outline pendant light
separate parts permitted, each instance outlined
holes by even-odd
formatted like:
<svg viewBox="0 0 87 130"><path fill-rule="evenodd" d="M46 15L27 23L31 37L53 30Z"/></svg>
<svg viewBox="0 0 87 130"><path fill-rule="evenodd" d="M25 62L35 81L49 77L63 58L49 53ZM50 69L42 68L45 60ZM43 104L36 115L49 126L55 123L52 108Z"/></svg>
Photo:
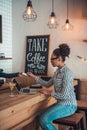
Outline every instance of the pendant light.
<svg viewBox="0 0 87 130"><path fill-rule="evenodd" d="M67 18L64 25L63 24L62 28L64 31L68 31L73 29L73 26L70 24L68 16L69 10L69 1L67 0Z"/></svg>
<svg viewBox="0 0 87 130"><path fill-rule="evenodd" d="M28 0L26 9L25 10L23 14L23 19L28 22L32 22L36 20L37 16L36 12L33 10L32 1L30 0Z"/></svg>
<svg viewBox="0 0 87 130"><path fill-rule="evenodd" d="M52 0L52 10L48 24L47 24L50 29L58 28L57 27L58 25L55 13L54 12L54 0Z"/></svg>
<svg viewBox="0 0 87 130"><path fill-rule="evenodd" d="M80 56L76 56L80 59L82 59L80 60L84 62L87 63L87 59L84 58Z"/></svg>

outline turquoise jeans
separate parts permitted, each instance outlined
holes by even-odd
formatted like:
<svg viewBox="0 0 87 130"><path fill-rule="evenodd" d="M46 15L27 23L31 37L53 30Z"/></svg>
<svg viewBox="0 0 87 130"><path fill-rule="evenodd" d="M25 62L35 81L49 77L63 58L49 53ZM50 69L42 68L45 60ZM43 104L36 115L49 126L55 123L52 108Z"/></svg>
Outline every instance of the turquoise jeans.
<svg viewBox="0 0 87 130"><path fill-rule="evenodd" d="M73 106L69 105L65 105L56 103L54 104L46 109L47 110L42 111L38 117L39 119L39 124L43 130L57 130L53 124L52 122L53 120L65 117L69 116L73 114L74 114L77 109L77 106L71 105Z"/></svg>

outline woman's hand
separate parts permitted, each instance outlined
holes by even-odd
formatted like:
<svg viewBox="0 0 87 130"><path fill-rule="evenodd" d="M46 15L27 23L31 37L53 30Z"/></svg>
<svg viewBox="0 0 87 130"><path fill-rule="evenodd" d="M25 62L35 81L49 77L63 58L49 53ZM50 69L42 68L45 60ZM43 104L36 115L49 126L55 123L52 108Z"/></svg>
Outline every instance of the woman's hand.
<svg viewBox="0 0 87 130"><path fill-rule="evenodd" d="M52 96L51 95L50 91L43 89L45 90L40 90L39 92L44 94L48 96Z"/></svg>
<svg viewBox="0 0 87 130"><path fill-rule="evenodd" d="M37 76L30 72L27 72L27 75L30 76L35 79Z"/></svg>
<svg viewBox="0 0 87 130"><path fill-rule="evenodd" d="M21 71L20 73L19 71L18 76L18 77L22 77L23 76Z"/></svg>

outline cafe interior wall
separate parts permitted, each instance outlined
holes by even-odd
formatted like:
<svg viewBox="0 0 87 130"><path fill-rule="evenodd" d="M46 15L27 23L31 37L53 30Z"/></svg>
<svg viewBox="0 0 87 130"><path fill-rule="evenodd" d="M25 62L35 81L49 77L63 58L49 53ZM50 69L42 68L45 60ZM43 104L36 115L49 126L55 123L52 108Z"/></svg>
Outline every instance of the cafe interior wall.
<svg viewBox="0 0 87 130"><path fill-rule="evenodd" d="M0 14L2 17L2 43L0 43L0 53L4 53L5 55L5 57L12 57L12 0L0 0ZM0 69L1 67L4 71L5 72L12 72L12 60L0 60Z"/></svg>
<svg viewBox="0 0 87 130"><path fill-rule="evenodd" d="M26 47L26 36L39 35L44 35L48 34L50 35L49 50L48 72L48 76L52 76L56 68L53 68L50 62L50 57L53 50L55 48L61 43L66 43L70 46L71 50L71 52L70 57L66 59L66 63L73 72L75 78L87 78L87 63L80 61L82 60L77 58L78 55L83 57L86 58L87 58L87 43L82 41L85 39L87 39L87 28L86 30L87 24L87 19L85 19L80 16L81 12L80 13L81 8L78 12L77 10L77 15L74 11L75 5L74 7L72 2L72 7L70 7L69 14L70 21L74 27L72 31L68 32L63 31L62 29L62 25L64 25L66 18L66 0L54 0L54 10L56 14L58 23L58 25L57 29L49 29L47 25L48 20L51 12L51 0L32 0L33 7L37 14L37 18L35 22L28 22L24 21L22 16L26 6L27 2L27 0L12 0L12 46L12 63L10 63L10 66L12 66L12 70L5 70L8 72L24 71L25 67L25 63ZM4 46L4 43L1 45L0 46Z"/></svg>

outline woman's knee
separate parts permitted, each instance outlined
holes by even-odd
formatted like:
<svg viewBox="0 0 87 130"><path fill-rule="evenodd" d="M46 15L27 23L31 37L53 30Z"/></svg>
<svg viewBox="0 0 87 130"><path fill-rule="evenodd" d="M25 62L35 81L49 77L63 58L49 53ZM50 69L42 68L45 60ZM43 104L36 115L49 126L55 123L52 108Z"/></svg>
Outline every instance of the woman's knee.
<svg viewBox="0 0 87 130"><path fill-rule="evenodd" d="M39 122L41 125L45 125L49 123L48 119L46 115L43 114L39 116Z"/></svg>

